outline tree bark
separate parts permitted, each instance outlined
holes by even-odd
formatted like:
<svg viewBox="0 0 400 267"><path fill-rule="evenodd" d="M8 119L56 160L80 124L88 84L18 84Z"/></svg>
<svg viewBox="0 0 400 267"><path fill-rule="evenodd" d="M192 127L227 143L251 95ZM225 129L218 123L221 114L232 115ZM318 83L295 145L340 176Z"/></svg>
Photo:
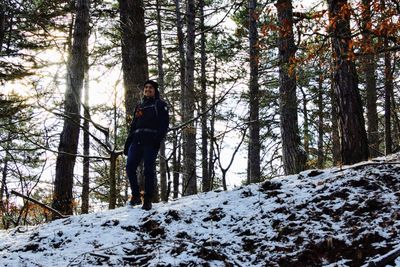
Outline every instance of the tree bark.
<svg viewBox="0 0 400 267"><path fill-rule="evenodd" d="M248 165L249 169L247 178L249 183L255 183L261 181L260 160L260 134L259 111L259 50L257 24L258 19L257 0L249 0L249 53L250 71L249 94L250 109L249 120L249 130Z"/></svg>
<svg viewBox="0 0 400 267"><path fill-rule="evenodd" d="M6 188L7 177L8 167L8 160L7 155L3 160L2 177L0 191L0 202L3 203L3 199ZM0 209L2 206L1 204Z"/></svg>
<svg viewBox="0 0 400 267"><path fill-rule="evenodd" d="M323 84L324 74L323 76L322 71L321 69L319 73L318 84L318 90L317 94L318 94L317 100L318 112L318 131L317 152L317 167L319 168L323 168L324 160L324 151L323 147L324 137L324 116L323 95Z"/></svg>
<svg viewBox="0 0 400 267"><path fill-rule="evenodd" d="M393 80L391 68L391 57L389 53L385 53L384 58L385 63L384 94L384 107L385 129L385 154L387 155L393 153L392 125L392 119L391 100L393 89ZM385 40L385 46L387 46L387 40Z"/></svg>
<svg viewBox="0 0 400 267"><path fill-rule="evenodd" d="M110 191L109 194L109 209L114 209L116 208L117 194L116 187L117 189L116 178L116 169L117 159L118 155L116 153L112 152L111 151L110 160L109 180Z"/></svg>
<svg viewBox="0 0 400 267"><path fill-rule="evenodd" d="M0 4L0 53L2 50L4 40L5 32L5 22L6 18L5 13L5 5L3 1Z"/></svg>
<svg viewBox="0 0 400 267"><path fill-rule="evenodd" d="M179 56L179 65L180 85L180 89L182 97L185 93L185 78L186 74L185 65L186 60L185 59L184 36L183 31L183 20L181 16L181 12L180 1L178 0L174 0L175 4L176 25L177 29L178 48ZM183 113L185 109L185 103L186 105L185 98L181 97L180 101L181 109L181 113Z"/></svg>
<svg viewBox="0 0 400 267"><path fill-rule="evenodd" d="M123 170L125 169L122 165L124 164L121 164L122 161L120 157L117 158L116 172L117 192L122 192L117 194L117 206L123 206L125 203L128 197L126 193L129 186L125 186L127 179L125 179L125 175L123 175Z"/></svg>
<svg viewBox="0 0 400 267"><path fill-rule="evenodd" d="M391 104L391 98L393 90L393 80L391 68L391 57L389 52L385 52L384 55L384 105L385 139L385 154L387 155L393 153L392 125L391 117L392 115ZM385 51L389 46L389 42L387 36L384 36L383 41ZM383 12L386 8L386 4L385 0L381 0L381 8Z"/></svg>
<svg viewBox="0 0 400 267"><path fill-rule="evenodd" d="M370 33L371 17L371 0L363 0L362 5L363 11L362 9L363 47L362 45L363 51L367 54L362 58L363 66L364 66L363 70L365 75L366 89L366 100L367 122L368 127L367 132L370 148L370 153L371 157L375 157L379 156L379 140L378 125L377 102L377 94L375 72L376 72L375 57L372 53L366 53L371 50L373 45L372 40Z"/></svg>
<svg viewBox="0 0 400 267"><path fill-rule="evenodd" d="M310 137L309 122L308 107L307 109L308 102L307 95L304 91L303 88L300 87L300 89L302 93L303 98L302 99L302 106L304 119L303 132L303 136L304 150L306 155L309 155L310 153Z"/></svg>
<svg viewBox="0 0 400 267"><path fill-rule="evenodd" d="M181 146L177 144L179 144L178 136L176 132L175 130L173 133L173 139L172 144L173 148L172 157L173 179L173 198L175 199L179 197L179 186L180 188L179 180L181 168ZM176 116L173 114L172 118L172 122L174 122Z"/></svg>
<svg viewBox="0 0 400 267"><path fill-rule="evenodd" d="M157 17L157 41L158 63L158 76L159 90L162 96L165 92L164 77L164 71L163 64L164 62L162 46L162 39L161 16L161 10L160 1L158 0L156 1ZM165 141L163 141L160 147L159 155L160 173L160 195L161 201L168 201L167 175L166 157L165 148Z"/></svg>
<svg viewBox="0 0 400 267"><path fill-rule="evenodd" d="M393 112L392 116L393 120L393 137L392 139L395 152L396 150L397 152L399 148L400 138L400 122L399 117L397 111L398 110L397 105L395 99L394 92L392 89L391 102L391 108ZM393 74L396 63L394 62L393 61L392 76L393 78ZM393 139L394 137L394 141Z"/></svg>
<svg viewBox="0 0 400 267"><path fill-rule="evenodd" d="M88 156L90 155L90 151L89 122L90 118L89 107L89 78L88 63L86 60L85 64L85 68L84 91L84 111L83 134L83 154L88 157L83 158L83 167L82 190L82 194L81 198L82 202L81 209L81 214L85 214L89 213L89 182L90 184L89 174L90 160Z"/></svg>
<svg viewBox="0 0 400 267"><path fill-rule="evenodd" d="M179 63L180 85L181 96L180 101L180 110L182 115L182 119L184 122L183 115L185 112L187 103L185 95L186 93L186 86L185 81L186 73L185 64L186 64L184 43L183 24L183 20L181 16L181 9L179 0L174 0L175 6L176 23L177 31L178 46L179 56ZM178 197L179 192L176 190L179 186L179 173L183 167L181 164L181 156L185 157L185 153L186 146L182 143L182 149L179 148L178 151L174 148L174 159L173 163L174 167L174 198ZM183 176L182 185L182 193L186 190L185 187L186 187L185 182ZM175 144L178 145L178 137L179 136L175 135ZM178 152L178 154L175 153Z"/></svg>
<svg viewBox="0 0 400 267"><path fill-rule="evenodd" d="M148 79L148 67L144 15L144 7L143 0L119 0L120 15L122 35L122 64L125 94L125 107L127 119L127 125L129 125L133 117L136 104L140 101L140 93L143 87L144 82Z"/></svg>
<svg viewBox="0 0 400 267"><path fill-rule="evenodd" d="M90 0L77 0L76 5L76 16L73 36L74 40L67 69L67 86L65 95L64 108L65 117L63 129L60 137L60 141L58 149L59 153L57 157L53 199L53 208L60 211L63 214L73 214L73 193L72 193L74 178L74 169L79 139L80 124L81 97L85 68L85 60L81 60L88 56L89 19L89 10Z"/></svg>
<svg viewBox="0 0 400 267"><path fill-rule="evenodd" d="M7 135L7 140L5 146L5 156L2 158L3 166L1 173L2 175L1 179L0 194L0 208L1 214L5 214L7 213L7 209L8 195L9 194L7 186L7 179L8 171L9 157L8 155L11 144L11 134L9 131ZM4 230L5 229L9 228L7 227L6 216L2 216L2 225L4 226ZM11 117L9 117L9 121L11 124L12 120ZM5 195L5 202L3 199Z"/></svg>
<svg viewBox="0 0 400 267"><path fill-rule="evenodd" d="M119 195L117 189L119 186L117 174L118 164L118 156L119 156L115 151L115 146L114 144L114 148L110 153L110 160L109 183L109 209L115 209L117 204L118 196ZM118 131L118 112L117 95L116 88L114 88L113 113L113 123L114 121L113 129L114 127L113 136L113 143L116 144L118 143L118 135L117 137Z"/></svg>
<svg viewBox="0 0 400 267"><path fill-rule="evenodd" d="M194 61L195 45L195 8L196 10L195 0L187 0L187 7L186 17L187 25L186 48L185 82L185 92L183 95L185 103L185 108L182 115L184 122L194 119L195 100L194 75L195 59ZM190 122L183 130L183 144L184 148L183 151L184 155L183 160L183 195L192 195L197 193L196 161L196 128L194 122Z"/></svg>
<svg viewBox="0 0 400 267"><path fill-rule="evenodd" d="M179 0L174 0L175 6L175 10L177 33L178 44L179 60L179 68L180 84L180 88L181 96L185 94L185 55L184 42L183 25L183 21L181 15L181 9ZM173 198L178 198L179 194L179 187L180 183L179 179L179 175L181 171L181 158L183 153L184 147L179 145L181 142L176 131L174 131L173 144ZM180 97L180 110L181 114L185 111L185 97ZM176 114L174 114L173 119L174 120Z"/></svg>
<svg viewBox="0 0 400 267"><path fill-rule="evenodd" d="M338 120L339 122L338 116L337 99L336 95L334 91L334 86L333 75L331 75L331 86L330 90L331 110L331 119L332 125L331 129L332 143L332 156L333 166L337 166L337 165L341 164L342 160L341 159L340 138Z"/></svg>
<svg viewBox="0 0 400 267"><path fill-rule="evenodd" d="M206 49L205 25L204 22L204 0L199 0L200 18L200 37L201 73L200 83L201 87L201 109L202 113L205 113L207 108L207 99L206 72L206 66L207 58L205 49ZM202 191L205 192L210 191L210 179L208 175L208 167L209 163L208 154L208 131L207 126L208 116L204 115L201 118L201 134L202 144L201 148L202 160Z"/></svg>
<svg viewBox="0 0 400 267"><path fill-rule="evenodd" d="M306 156L304 151L301 147L299 134L297 108L296 83L295 56L296 49L294 41L293 30L293 19L292 4L291 0L278 0L276 5L278 13L279 31L278 48L279 46L279 63L280 103L280 124L282 139L282 146L283 166L285 174L294 174L304 170L306 161Z"/></svg>
<svg viewBox="0 0 400 267"><path fill-rule="evenodd" d="M216 98L217 74L218 69L217 62L217 57L214 57L214 61L213 82L213 91L211 103L212 108L211 110L209 136L210 141L209 154L208 158L209 160L208 168L209 186L209 191L213 190L215 174L214 167L215 160L214 157L214 150L215 128L216 106L215 108Z"/></svg>
<svg viewBox="0 0 400 267"><path fill-rule="evenodd" d="M339 126L341 138L341 156L343 164L353 164L368 159L368 143L363 114L361 99L358 89L358 81L357 74L353 58L353 54L351 46L350 15L350 7L346 0L328 0L329 17L331 26L330 31L332 43L332 47L334 66L334 90L338 101L337 105L338 109Z"/></svg>

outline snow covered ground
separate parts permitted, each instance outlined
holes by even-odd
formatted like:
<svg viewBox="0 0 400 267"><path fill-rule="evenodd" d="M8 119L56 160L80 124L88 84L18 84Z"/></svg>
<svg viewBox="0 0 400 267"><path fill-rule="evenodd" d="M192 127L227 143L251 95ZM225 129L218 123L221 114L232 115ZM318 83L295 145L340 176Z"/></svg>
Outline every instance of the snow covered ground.
<svg viewBox="0 0 400 267"><path fill-rule="evenodd" d="M309 170L296 175L277 178L264 183L237 188L228 192L210 192L182 198L173 202L155 204L152 211L143 211L138 207L132 208L124 207L109 211L71 217L35 227L21 227L7 231L0 231L0 266L196 266L360 266L386 258L380 256L400 249L400 155L394 155L390 158L382 158L352 166L322 170ZM400 266L400 258L396 256L381 266Z"/></svg>

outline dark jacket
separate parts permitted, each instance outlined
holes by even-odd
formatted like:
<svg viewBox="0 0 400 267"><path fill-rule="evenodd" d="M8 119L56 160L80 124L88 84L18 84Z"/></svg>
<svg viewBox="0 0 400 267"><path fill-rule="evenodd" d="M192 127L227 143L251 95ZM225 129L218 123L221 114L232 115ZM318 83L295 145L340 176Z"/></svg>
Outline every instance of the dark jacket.
<svg viewBox="0 0 400 267"><path fill-rule="evenodd" d="M159 98L157 93L155 98L148 98L144 97L141 102L136 106L133 119L131 123L130 129L125 145L124 150L124 154L127 155L130 145L134 142L141 144L147 144L152 145L158 149L161 143L161 142L165 137L167 133L169 122L169 117L167 104Z"/></svg>

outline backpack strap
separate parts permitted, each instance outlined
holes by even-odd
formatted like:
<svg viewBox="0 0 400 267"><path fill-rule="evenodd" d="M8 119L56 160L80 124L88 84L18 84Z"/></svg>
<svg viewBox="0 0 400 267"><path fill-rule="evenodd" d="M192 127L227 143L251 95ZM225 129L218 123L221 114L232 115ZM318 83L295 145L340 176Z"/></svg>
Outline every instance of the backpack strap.
<svg viewBox="0 0 400 267"><path fill-rule="evenodd" d="M154 106L157 119L158 117L158 111L157 104L159 100L160 99L155 99L155 103Z"/></svg>

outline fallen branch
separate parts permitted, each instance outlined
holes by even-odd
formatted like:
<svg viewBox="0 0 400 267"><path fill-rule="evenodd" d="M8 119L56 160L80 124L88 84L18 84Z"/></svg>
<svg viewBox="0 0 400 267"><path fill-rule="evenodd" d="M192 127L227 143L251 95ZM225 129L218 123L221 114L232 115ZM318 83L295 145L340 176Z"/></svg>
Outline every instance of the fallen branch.
<svg viewBox="0 0 400 267"><path fill-rule="evenodd" d="M121 256L122 260L130 262L134 262L139 260L144 259L150 255L145 254L143 255L125 256ZM118 258L118 255L110 255L102 254L91 252L87 254L88 255L104 259L105 260L110 260L112 256L117 256Z"/></svg>
<svg viewBox="0 0 400 267"><path fill-rule="evenodd" d="M148 256L153 254L145 254L143 255L127 256L123 256L122 258L124 261L133 262L150 257Z"/></svg>
<svg viewBox="0 0 400 267"><path fill-rule="evenodd" d="M107 260L111 259L110 258L110 256L108 255L101 254L90 252L91 253L87 253L92 256L101 258Z"/></svg>
<svg viewBox="0 0 400 267"><path fill-rule="evenodd" d="M387 165L391 164L396 165L400 164L400 162L394 161L393 162L389 161L386 162L382 161L376 161L374 162L370 162L360 163L353 165L345 166L341 167L337 170L336 170L331 173L337 173L345 170L352 169L357 169L361 167L373 165Z"/></svg>
<svg viewBox="0 0 400 267"><path fill-rule="evenodd" d="M59 216L59 217L64 218L68 218L68 216L62 214L58 211L51 207L37 200L30 197L24 195L20 193L13 190L11 190L11 193L18 196L28 200L46 209L51 211Z"/></svg>
<svg viewBox="0 0 400 267"><path fill-rule="evenodd" d="M376 259L371 261L361 267L381 267L386 266L392 262L397 258L400 257L400 247L397 247L397 248L383 255Z"/></svg>

